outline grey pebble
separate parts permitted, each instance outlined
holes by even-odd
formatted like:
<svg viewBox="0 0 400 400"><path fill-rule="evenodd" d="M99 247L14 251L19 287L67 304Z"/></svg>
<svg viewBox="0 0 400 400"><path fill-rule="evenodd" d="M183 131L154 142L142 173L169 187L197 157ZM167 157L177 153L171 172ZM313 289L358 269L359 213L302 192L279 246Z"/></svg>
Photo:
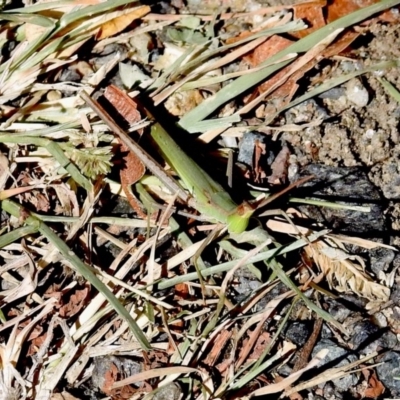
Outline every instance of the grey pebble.
<svg viewBox="0 0 400 400"><path fill-rule="evenodd" d="M105 382L106 373L115 365L118 370L122 376L126 377L135 375L141 372L142 368L141 364L129 358L124 357L108 356L101 356L93 358L94 368L92 374L91 380L94 387L101 391L104 386ZM137 382L134 386L140 386L143 382Z"/></svg>
<svg viewBox="0 0 400 400"><path fill-rule="evenodd" d="M383 355L383 357L379 360L382 364L377 366L376 369L378 377L386 388L391 391L392 396L396 397L400 396L400 380L396 379L400 377L400 355L398 352L390 351Z"/></svg>
<svg viewBox="0 0 400 400"><path fill-rule="evenodd" d="M333 299L327 299L326 301L329 305L328 313L336 320L341 323L351 314L351 310L341 303L340 302Z"/></svg>
<svg viewBox="0 0 400 400"><path fill-rule="evenodd" d="M298 346L303 346L306 342L310 335L312 331L312 325L307 321L294 321L288 323L285 333L286 338L288 339Z"/></svg>
<svg viewBox="0 0 400 400"><path fill-rule="evenodd" d="M366 206L370 207L371 212L366 212L305 205L299 207L302 212L314 219L342 232L360 234L360 232L369 232L374 231L381 232L386 230L386 219L383 212L380 193L369 180L366 174L362 169L354 167L351 168L327 166L316 164L309 164L301 170L300 177L315 175L314 179L302 185L301 192L298 196L310 197L339 203L352 206Z"/></svg>
<svg viewBox="0 0 400 400"><path fill-rule="evenodd" d="M332 341L328 339L323 339L317 343L313 350L312 356L314 357L320 350L325 349L329 350L329 352L319 365L319 367L327 365L327 368L338 367L344 366L353 362L357 360L357 357L338 345ZM357 384L358 378L356 374L351 374L342 378L331 381L338 391L346 391Z"/></svg>
<svg viewBox="0 0 400 400"><path fill-rule="evenodd" d="M333 88L319 95L318 97L324 99L329 99L336 100L345 95L345 89L340 87L341 88Z"/></svg>
<svg viewBox="0 0 400 400"><path fill-rule="evenodd" d="M241 140L239 145L238 162L242 163L252 168L254 159L255 141L258 140L261 144L266 144L267 140L266 135L260 133L254 132L245 132Z"/></svg>
<svg viewBox="0 0 400 400"><path fill-rule="evenodd" d="M369 100L369 94L366 88L362 84L360 80L355 78L346 83L345 88L346 86L346 93L347 99L357 107L364 107L368 104Z"/></svg>
<svg viewBox="0 0 400 400"><path fill-rule="evenodd" d="M366 355L378 350L379 348L390 349L394 348L397 344L397 337L393 332L389 331L385 331L379 328L375 325L368 321L361 321L352 326L352 331L353 335L350 340L350 345L352 349L356 351L361 355Z"/></svg>
<svg viewBox="0 0 400 400"><path fill-rule="evenodd" d="M380 271L385 272L388 270L396 255L393 250L386 248L378 247L369 251L370 257L370 262L372 271L378 276Z"/></svg>
<svg viewBox="0 0 400 400"><path fill-rule="evenodd" d="M155 394L154 393L153 400L177 400L180 398L182 391L180 387L177 383L171 383L161 387Z"/></svg>

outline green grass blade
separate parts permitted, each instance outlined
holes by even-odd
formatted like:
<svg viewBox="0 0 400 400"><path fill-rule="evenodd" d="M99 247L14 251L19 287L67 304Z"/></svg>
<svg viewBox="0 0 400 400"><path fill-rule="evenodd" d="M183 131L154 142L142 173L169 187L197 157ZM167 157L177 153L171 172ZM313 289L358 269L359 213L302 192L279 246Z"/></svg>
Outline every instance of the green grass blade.
<svg viewBox="0 0 400 400"><path fill-rule="evenodd" d="M65 1L44 2L46 3L41 2L41 3L24 7L12 9L10 10L5 10L2 12L7 13L23 13L27 14L40 12L42 11L46 11L50 9L53 10L55 9L64 7L75 3L75 0L63 0Z"/></svg>
<svg viewBox="0 0 400 400"><path fill-rule="evenodd" d="M43 60L56 51L57 51L62 44L64 38L57 38L41 49L34 55L21 64L20 63L20 68L24 69L28 69L40 64ZM13 68L16 65L12 65Z"/></svg>
<svg viewBox="0 0 400 400"><path fill-rule="evenodd" d="M48 28L53 27L54 27L55 22L53 19L45 17L41 15L36 15L26 14L20 13L22 14L14 13L10 14L4 13L0 13L0 20L6 20L22 24L24 23L28 23Z"/></svg>
<svg viewBox="0 0 400 400"><path fill-rule="evenodd" d="M37 232L39 228L33 225L28 225L13 230L13 231L7 233L0 236L0 249L12 243L25 236L33 234Z"/></svg>
<svg viewBox="0 0 400 400"><path fill-rule="evenodd" d="M384 0L377 3L354 12L343 17L335 21L312 33L269 58L266 62L271 63L284 59L289 54L306 52L322 40L337 30L346 28L350 26L358 23L375 14L400 4L400 0ZM273 66L263 70L259 71L247 76L242 76L220 90L217 94L203 102L184 116L179 122L181 127L188 130L192 124L199 122L216 110L225 103L233 99L242 93L266 79L273 73L279 70L282 66Z"/></svg>
<svg viewBox="0 0 400 400"><path fill-rule="evenodd" d="M54 23L54 27L50 27L37 38L30 43L21 56L15 59L12 63L10 69L15 69L20 65L39 49L45 42L47 40L51 37L51 35L54 30L55 25ZM2 72L7 64L3 64L0 68L0 72Z"/></svg>
<svg viewBox="0 0 400 400"><path fill-rule="evenodd" d="M346 335L348 334L342 325L338 322L327 312L323 310L306 297L295 284L286 274L283 269L280 263L273 258L268 261L264 261L267 266L272 269L272 270L280 280L283 283L290 289L294 291L305 304L313 311L327 322L333 325L343 333Z"/></svg>
<svg viewBox="0 0 400 400"><path fill-rule="evenodd" d="M130 4L136 3L140 4L138 0L115 0L111 1L107 1L102 3L88 6L72 12L66 13L62 16L59 22L59 27L57 31L64 29L67 26L79 20L84 18L86 19L95 15L105 13L110 10L119 7Z"/></svg>
<svg viewBox="0 0 400 400"><path fill-rule="evenodd" d="M281 246L280 248L266 251L251 257L243 263L243 266L254 263L267 260L272 257L285 254L298 249L309 244L309 242L312 242L325 235L330 231L324 230L311 234L308 238L308 242L304 239L299 239L288 245ZM161 280L157 285L160 290L175 286L177 284L195 280L198 278L197 272L194 272L168 279ZM234 260L216 265L205 269L201 271L202 276L205 277L228 271L237 265L237 260Z"/></svg>
<svg viewBox="0 0 400 400"><path fill-rule="evenodd" d="M378 80L382 85L389 95L390 94L399 104L400 102L400 93L397 89L396 87L395 87L388 81L384 78L382 78L378 77Z"/></svg>
<svg viewBox="0 0 400 400"><path fill-rule="evenodd" d="M313 89L289 103L285 106L281 108L274 114L269 118L272 119L277 115L282 112L299 104L309 99L319 95L327 91L348 81L353 78L369 72L371 72L398 66L399 62L394 60L392 60L370 66L358 71L357 71L327 80L322 84Z"/></svg>
<svg viewBox="0 0 400 400"><path fill-rule="evenodd" d="M69 264L73 266L75 270L94 286L108 301L114 309L127 323L138 341L144 350L150 350L151 346L142 331L126 309L103 282L94 274L89 266L83 263L75 253L68 247L66 243L53 232L48 226L38 219L32 216L25 219L25 223L38 230L41 234L45 236L49 242L53 244ZM9 200L4 200L1 204L2 209L12 215L18 218L22 215L23 207Z"/></svg>
<svg viewBox="0 0 400 400"><path fill-rule="evenodd" d="M11 134L0 135L0 143L9 143L28 144L33 145L47 149L58 162L62 168L68 171L71 176L75 181L77 183L84 188L89 192L92 190L93 185L87 178L83 176L79 170L64 153L62 149L59 144L55 142L48 139L28 136L19 136Z"/></svg>

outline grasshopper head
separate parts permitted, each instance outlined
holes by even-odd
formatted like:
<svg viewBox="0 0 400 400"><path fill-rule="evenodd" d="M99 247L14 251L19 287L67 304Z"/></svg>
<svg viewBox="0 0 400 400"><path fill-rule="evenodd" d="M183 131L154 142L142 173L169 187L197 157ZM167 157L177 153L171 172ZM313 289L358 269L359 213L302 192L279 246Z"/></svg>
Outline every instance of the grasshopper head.
<svg viewBox="0 0 400 400"><path fill-rule="evenodd" d="M235 209L235 211L228 215L227 219L228 227L228 231L234 233L241 233L246 230L250 219L255 209L248 203L244 202Z"/></svg>

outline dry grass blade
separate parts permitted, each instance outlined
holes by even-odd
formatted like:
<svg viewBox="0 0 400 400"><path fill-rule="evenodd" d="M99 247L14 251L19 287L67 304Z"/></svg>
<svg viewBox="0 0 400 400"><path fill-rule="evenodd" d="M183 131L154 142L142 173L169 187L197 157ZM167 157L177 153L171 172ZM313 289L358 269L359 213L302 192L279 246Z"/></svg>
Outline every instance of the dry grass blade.
<svg viewBox="0 0 400 400"><path fill-rule="evenodd" d="M361 358L361 359L354 362L346 365L342 367L331 368L321 373L315 377L306 382L298 384L298 385L292 388L287 390L282 396L283 397L290 396L294 393L296 393L311 387L313 387L322 383L343 377L357 371L352 371L350 370L362 364L363 364L376 357L377 353L373 351L373 353Z"/></svg>
<svg viewBox="0 0 400 400"><path fill-rule="evenodd" d="M177 367L160 368L143 372L133 376L117 382L113 386L113 388L118 388L130 384L157 377L179 374L199 373L203 379L203 384L211 380L207 373L195 368L185 367L184 366L180 367L176 366Z"/></svg>
<svg viewBox="0 0 400 400"><path fill-rule="evenodd" d="M127 321L132 331L144 349L150 349L151 347L146 337L133 318L105 284L93 273L91 268L81 261L79 257L48 227L42 222L32 216L28 216L25 221L27 224L35 226L57 249L70 264L81 274L98 289L114 308L123 319ZM21 207L5 199L2 203L2 208L12 215L20 215L21 211Z"/></svg>
<svg viewBox="0 0 400 400"><path fill-rule="evenodd" d="M208 116L222 105L265 79L277 71L286 64L269 67L264 70L254 73L250 76L243 76L226 86L217 93L186 114L179 122L184 129L190 129L193 125L198 123ZM393 7L400 3L400 0L385 0L364 8L341 18L310 34L302 39L289 46L268 59L267 62L271 64L283 59L289 54L306 52L319 42L330 34L338 29L342 29L360 22L373 15L388 8Z"/></svg>
<svg viewBox="0 0 400 400"><path fill-rule="evenodd" d="M289 229L269 206L278 199L286 203L286 193L312 178L306 177L289 184L288 166L298 154L290 154L291 141L284 152L268 144L254 156L258 176L265 173L269 196L250 183L235 164L235 153L245 132L255 130L271 135L274 142L282 133L324 129L325 117L303 123L283 115L280 122L269 120L286 108L366 72L397 65L393 60L359 69L342 69L351 73L326 80L342 70L318 71L317 64L333 55L330 43L343 50L344 45L336 35L348 33L346 28L400 1L384 0L334 22L296 42L278 35L295 38L308 33L305 20L297 19L296 6L262 8L249 12L202 16L182 15L191 11L190 1L167 2L176 15L145 15L166 2L144 5L136 0L64 0L57 2L27 0L17 9L7 0L0 12L0 115L0 205L5 217L0 227L0 330L8 342L0 344L0 400L57 400L68 387L77 392L86 389L111 398L154 399L170 385L179 388L179 394L164 397L199 400L259 397L287 390L306 372L315 367L327 351L322 351L307 365L320 330L316 329L302 350L291 374L282 380L276 367L289 362L296 348L284 330L291 319L321 317L337 338L349 332L318 304L318 296L331 294L309 277L296 275L300 251L312 257L332 287L383 302L390 290L367 277L362 258L347 255L344 245L350 243L372 249L378 247L370 241L332 234L310 221L304 226L319 227L319 232L297 226L284 212ZM174 129L174 120L160 118L170 112L189 133L205 131L209 141L231 124L235 124L216 145L227 147L210 153L205 145L191 159L189 143L178 143L185 133ZM300 83L322 83L299 97L294 97ZM221 182L228 152L229 185ZM262 156L271 153L265 163L273 175L261 170ZM118 88L110 86L116 72L122 83ZM395 271L380 279L394 282ZM204 169L199 164L218 154ZM394 96L394 89L381 79L385 88ZM312 67L319 75L307 80ZM332 370L335 377L348 372ZM332 61L341 66L343 59L337 58Z"/></svg>
<svg viewBox="0 0 400 400"><path fill-rule="evenodd" d="M307 366L300 370L290 375L286 378L280 382L273 384L267 386L259 389L251 393L250 397L253 397L270 394L279 392L284 390L298 380L302 374L308 370L316 367L325 357L328 353L328 350L324 349L317 353L317 354L310 362Z"/></svg>
<svg viewBox="0 0 400 400"><path fill-rule="evenodd" d="M353 256L347 253L337 245L330 245L322 240L304 247L304 250L308 256L314 260L314 261L325 275L330 286L340 292L345 292L352 291L356 294L372 301L379 301L384 302L388 300L390 293L389 288L377 283L365 273L365 264L361 257L357 256Z"/></svg>

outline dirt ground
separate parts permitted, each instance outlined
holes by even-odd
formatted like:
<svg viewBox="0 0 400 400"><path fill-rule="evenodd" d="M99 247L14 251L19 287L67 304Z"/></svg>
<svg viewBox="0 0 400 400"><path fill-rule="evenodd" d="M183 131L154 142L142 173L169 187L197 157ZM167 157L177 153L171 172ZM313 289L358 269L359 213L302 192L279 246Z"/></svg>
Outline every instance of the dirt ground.
<svg viewBox="0 0 400 400"><path fill-rule="evenodd" d="M387 207L385 213L389 219L393 230L391 240L392 244L400 245L400 240L394 234L400 230L400 205L398 201L400 197L400 138L399 134L400 114L400 104L386 92L378 78L383 77L399 90L400 86L400 78L397 68L356 77L340 88L332 90L307 104L301 104L285 114L285 123L307 123L318 117L322 117L324 121L321 125L308 128L301 132L288 132L283 134L282 138L293 146L299 165L303 166L315 162L337 167L350 167L357 166L365 169L371 182L380 190ZM337 57L337 62L344 63L347 57L359 60L361 64L366 65L390 59L400 59L400 24L385 24L375 21L362 36L358 38L344 57ZM293 4L293 0L259 1L268 6ZM312 71L317 79L319 71Z"/></svg>
<svg viewBox="0 0 400 400"><path fill-rule="evenodd" d="M242 330L242 307L276 271L285 271L277 275L282 280L256 296L256 312L270 308L270 302L275 309L262 320L254 331L263 332L258 339L248 327L242 331L249 330L249 340L242 334L235 345L241 350L254 345L250 360L262 359L270 350L264 353L267 342L275 358L275 350L280 350L280 339L294 343L298 350L293 360L284 363L273 361L272 373L266 373L259 382L263 384L278 377L281 380L304 368L303 362L315 358L319 350L330 350L323 364L305 374L304 380L329 368L343 367L377 351L372 361L364 362L380 364L366 372L349 373L347 376L333 380L329 374L326 384L315 384L303 397L291 397L292 399L337 400L375 398L400 397L400 253L392 246L400 246L400 100L388 92L385 82L388 82L400 92L399 67L363 74L282 112L272 120L268 120L268 106L276 100L268 97L265 104L245 115L235 128L251 127L245 133L254 136L245 147L246 136L221 136L197 147L199 135L187 135L181 146L212 175L217 181L221 176L225 179L225 160L221 155L228 149L231 156L233 176L237 172L239 184L227 184L235 196L241 197L239 186L244 182L251 188L277 193L279 201L283 199L278 211L296 208L293 221L297 218L302 222L298 225L308 233L301 232L301 240L306 239L301 246L309 249L294 252L292 254L278 253L283 265L277 264L275 271L272 261L276 256L269 256L259 269L252 265L249 269L235 267L235 274L224 275L227 269L214 274L207 283L227 291L219 299L216 294L219 293L197 283L171 284L170 286L162 286L168 280L160 275L160 281L153 281L153 265L156 259L158 269L167 275L167 269L176 267L176 277L214 265L228 264L238 257L250 253L249 249L263 238L268 240L275 255L275 246L283 235L282 250L294 237L290 231L276 231L267 224L272 221L282 223L271 210L271 217L255 214L249 225L253 230L242 235L234 232L219 242L212 235L208 236L208 228L193 210L181 204L176 207L179 231L183 226L184 239L168 232L159 239L157 232L149 261L143 255L147 250L143 250L127 269L132 269L126 277L120 279L133 285L151 282L154 299L166 297L175 306L171 308L164 307L169 312L156 317L162 319L162 323L155 319L161 328L164 323L168 325L166 317L177 324L172 326L173 337L167 328L165 332L160 329L160 337L166 344L166 352L161 349L150 353L150 356L136 351L126 357L123 352L114 356L112 349L93 358L93 366L89 366L82 385L76 384L76 379L60 378L60 386L56 389L67 389L79 398L92 400L109 396L113 382L125 376L131 376L152 369L175 366L180 364L171 356L181 343L181 339L196 338L193 342L197 345L196 335L209 327L207 318L220 319L224 324L232 313L232 325L221 325L221 333L236 334L236 330ZM400 17L398 23L386 23L376 19L369 21L370 24L356 28L361 33L348 49L333 57L325 58L317 66L307 71L297 83L300 84L294 99L305 93L310 87L316 87L325 79L357 71L384 61L400 60ZM118 68L110 67L110 75L92 97L102 100L108 99L102 91L109 83L124 88L122 67L138 67L140 78L156 78L163 69L154 67L167 52L168 31L172 37L176 31L174 25L156 28L82 55L82 65L91 71L98 71L120 52L122 61ZM148 221L146 227L138 223L137 227L98 222L100 229L93 234L93 265L104 268L105 272L114 269L114 263L116 258L121 262L131 249L125 242L144 247L143 245L150 239ZM257 1L264 6L290 5L304 0L167 0L142 2L155 5L156 12L172 18L181 11L196 14L202 7L221 8L221 3L235 12L236 5L239 11L245 2L255 5ZM183 116L212 95L215 89L183 91L169 98L153 109L160 113L157 117L162 124L166 115L172 122ZM202 358L212 347L201 347L200 358L193 358L195 366L200 359L199 367L210 371L218 385L228 376L228 363L243 357L231 345L227 345L229 338L221 346L217 341L218 357L210 361ZM111 214L119 220L134 219L138 213L131 203L112 192L103 192L99 202L96 204L96 218ZM336 236L351 238L342 242L343 246L327 247L314 252L307 235L317 227L326 229L327 244ZM171 268L166 262L179 255L183 241L188 240L191 246L206 238L207 250L198 252ZM159 400L194 398L201 392L194 393L184 379L179 384L171 383L173 392L161 396L157 391L153 398ZM75 283L82 294L82 305L77 306L71 291L64 303L67 311L63 311L72 322L76 318L75 314L85 309L87 289L78 278ZM54 268L46 275L46 286L37 290L53 296L53 280L58 284L71 278L70 269ZM298 284L305 295L292 303L283 296L291 286L283 284L286 270L296 271L292 274L296 288ZM116 161L110 162L109 175L123 184L127 177L120 174L121 166L129 161L122 157L123 149L119 151L119 144L115 145ZM62 84L65 81L79 82L87 74L72 64L65 67L57 78ZM248 100L247 92L223 106L220 114L212 114L209 118L230 116L235 107ZM322 319L323 317L307 304L307 298L342 326L347 336L343 336ZM336 203L326 208L320 205L304 205L305 198L314 200L320 195L324 200L345 204L348 209L335 208ZM218 68L222 74L241 72L240 68L252 64L244 58L233 62L225 68ZM139 144L151 152L165 165L145 135ZM200 316L199 328L186 330L192 322L181 315ZM157 387L156 379L142 385L143 393L136 393L133 399ZM313 178L296 188L285 191L289 184L297 181L299 178L312 176ZM281 165L284 172L275 176L272 166L277 161L279 154L283 154ZM139 101L152 99L143 86L137 91L144 96L138 96ZM341 261L355 259L357 262L349 262L348 271L340 271ZM220 300L226 302L228 313L219 315ZM240 396L232 390L232 396L223 394L218 399L248 398ZM373 284L385 289L379 302ZM259 186L251 185L256 179L250 174L264 175ZM59 348L57 343L51 346L44 335L38 339L47 341L50 353ZM120 336L115 340L118 345L128 343L130 339ZM81 248L76 244L79 254L86 255L87 245ZM246 30L246 23L231 26L238 30ZM163 190L153 194L164 203ZM296 204L285 202L295 200L291 198L293 192L297 198ZM326 261L324 270L322 261L318 263L316 255ZM116 105L110 101L102 104L113 105L116 111L120 111ZM61 283L54 289L55 293L63 289ZM357 206L369 206L369 213ZM253 309L250 306L247 312L252 319ZM289 32L281 37L293 39ZM111 377L110 370L121 371ZM361 284L354 281L362 274ZM210 156L210 165L205 162L206 156ZM373 392L378 382L382 387ZM69 305L74 312L67 315ZM214 327L206 335L214 335ZM217 85L218 90L229 82ZM116 324L109 329L120 330ZM233 139L234 145L230 145L227 139ZM57 231L61 238L66 232ZM140 179L147 168L144 165ZM231 211L225 214L228 221ZM18 223L24 222L21 214ZM61 213L61 206L54 210ZM134 124L122 115L130 125ZM284 127L294 127L299 129L285 129ZM258 164L269 167L264 170ZM168 121L172 128L178 127ZM246 185L246 194L251 192ZM249 92L254 89L250 86L247 89ZM55 334L66 336L65 332ZM249 385L246 390L255 389ZM178 128L175 139L179 138ZM14 317L12 308L9 315ZM208 146L209 152L202 150ZM381 244L380 248L372 240ZM149 315L154 309L149 307ZM251 165L246 172L244 167ZM150 265L147 278L147 266ZM220 146L227 147L221 151ZM131 388L134 394L136 387ZM32 209L34 203L28 205ZM293 299L297 292L293 291Z"/></svg>

